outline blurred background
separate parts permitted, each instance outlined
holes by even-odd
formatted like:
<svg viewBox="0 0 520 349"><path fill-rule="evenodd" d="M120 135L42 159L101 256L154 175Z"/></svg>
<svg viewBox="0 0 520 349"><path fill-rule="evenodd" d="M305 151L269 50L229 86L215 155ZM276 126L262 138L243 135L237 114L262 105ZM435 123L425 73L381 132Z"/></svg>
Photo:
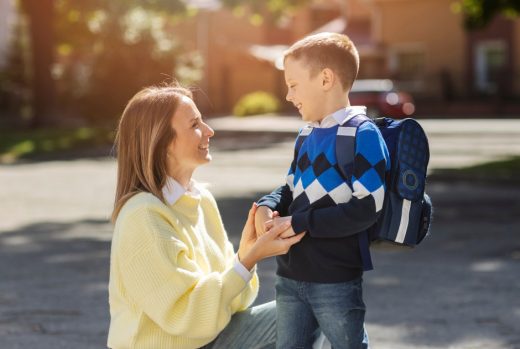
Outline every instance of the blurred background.
<svg viewBox="0 0 520 349"><path fill-rule="evenodd" d="M294 136L303 123L285 98L286 90L279 57L293 42L309 34L327 31L348 34L355 43L361 56L359 79L351 94L352 104L367 105L371 116L416 117L429 135L431 157L427 190L433 199L435 210L432 236L411 252L374 251L376 270L366 274L367 327L374 347L387 349L448 348L520 348L520 85L520 0L0 0L0 348L104 348L109 321L107 290L111 227L108 221L113 204L116 170L112 145L119 116L129 98L144 86L178 82L193 89L197 105L216 133L211 143L213 162L197 171L195 178L210 184L219 204L230 237L236 246L250 203L283 182L292 154ZM271 258L259 266L262 283L258 303L274 299L274 262Z"/></svg>
<svg viewBox="0 0 520 349"><path fill-rule="evenodd" d="M396 86L412 95L416 102L416 116L421 117L501 117L518 115L520 108L520 23L517 19L518 1L452 0L421 1L361 0L121 0L0 0L0 125L4 128L39 128L47 126L113 126L127 100L141 87L175 80L198 89L198 105L207 116L247 112L239 102L250 93L259 92L255 100L270 101L268 111L286 112L291 108L285 101L285 88L282 72L276 68L276 60L292 42L311 33L330 31L348 34L356 44L361 56L360 79L391 79Z"/></svg>

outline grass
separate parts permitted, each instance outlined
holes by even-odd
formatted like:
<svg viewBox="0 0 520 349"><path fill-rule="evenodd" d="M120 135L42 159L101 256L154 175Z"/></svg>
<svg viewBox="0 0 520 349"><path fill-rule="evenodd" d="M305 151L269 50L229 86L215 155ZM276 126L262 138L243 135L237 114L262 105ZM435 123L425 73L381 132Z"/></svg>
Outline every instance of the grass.
<svg viewBox="0 0 520 349"><path fill-rule="evenodd" d="M43 156L50 156L104 146L108 147L113 143L114 131L105 128L85 127L70 129L62 129L58 128L50 129L26 130L13 130L15 131L4 130L0 131L0 163L11 163L21 159L34 159Z"/></svg>
<svg viewBox="0 0 520 349"><path fill-rule="evenodd" d="M520 156L514 156L505 159L472 166L458 169L441 169L434 171L430 178L437 179L449 178L472 181L481 181L498 183L503 182L512 183L510 182L520 183Z"/></svg>

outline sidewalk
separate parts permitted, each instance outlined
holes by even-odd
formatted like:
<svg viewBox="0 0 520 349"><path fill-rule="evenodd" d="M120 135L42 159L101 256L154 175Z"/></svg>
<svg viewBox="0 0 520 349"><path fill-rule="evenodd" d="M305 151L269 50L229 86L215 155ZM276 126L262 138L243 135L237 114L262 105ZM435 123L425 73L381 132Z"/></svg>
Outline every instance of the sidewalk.
<svg viewBox="0 0 520 349"><path fill-rule="evenodd" d="M373 349L466 349L470 348L513 349L520 348L520 280L519 276L520 264L520 188L466 183L432 182L428 188L436 208L432 236L416 249L403 252L384 250L374 252L375 270L365 275L365 301L368 307L367 326ZM108 158L0 166L0 251L0 349L32 348L45 349L92 349L105 347L109 319L107 297L109 254L112 227L108 222L115 185L115 162ZM292 154L292 142L300 121L296 118L261 117L244 120L239 129L234 118L209 120L218 133L212 143L213 162L197 171L196 178L211 183L210 189L216 196L229 236L236 246L250 203L282 181ZM470 132L465 122L444 132L438 121L423 120L435 135L433 164L450 164L455 157L469 162L516 149L518 123L508 124L494 134L486 134L486 123ZM261 287L258 303L273 299L275 261L270 259L259 265ZM463 143L495 145L493 152L465 151L471 148ZM252 123L278 131L249 132ZM460 141L459 134L465 134L464 142Z"/></svg>
<svg viewBox="0 0 520 349"><path fill-rule="evenodd" d="M501 159L511 156L520 155L520 119L418 119L429 139L430 147L430 159L429 170L451 168L458 168ZM224 138L229 137L249 137L260 134L271 134L271 140L291 142L296 137L298 130L306 124L297 116L262 115L240 118L229 116L206 120L216 130L216 137Z"/></svg>

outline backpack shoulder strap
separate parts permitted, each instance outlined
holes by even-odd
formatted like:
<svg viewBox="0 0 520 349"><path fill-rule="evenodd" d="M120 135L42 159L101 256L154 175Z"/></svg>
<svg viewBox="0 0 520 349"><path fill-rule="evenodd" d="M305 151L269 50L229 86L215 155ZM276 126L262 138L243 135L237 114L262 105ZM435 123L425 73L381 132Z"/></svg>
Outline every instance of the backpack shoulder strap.
<svg viewBox="0 0 520 349"><path fill-rule="evenodd" d="M338 127L338 131L336 139L336 155L339 169L350 187L353 191L351 179L353 172L353 167L356 149L356 134L359 127L366 122L372 122L372 120L363 114L358 114L348 119ZM364 271L372 270L373 268L369 247L369 234L366 230L358 234L359 247ZM351 148L351 151L346 150Z"/></svg>
<svg viewBox="0 0 520 349"><path fill-rule="evenodd" d="M346 120L338 127L338 131L336 139L336 154L339 170L340 168L341 173L348 182L347 184L351 187L351 178L355 154L356 142L355 137L359 126L364 123L372 120L363 114L358 114ZM352 151L344 151L347 149L352 149Z"/></svg>

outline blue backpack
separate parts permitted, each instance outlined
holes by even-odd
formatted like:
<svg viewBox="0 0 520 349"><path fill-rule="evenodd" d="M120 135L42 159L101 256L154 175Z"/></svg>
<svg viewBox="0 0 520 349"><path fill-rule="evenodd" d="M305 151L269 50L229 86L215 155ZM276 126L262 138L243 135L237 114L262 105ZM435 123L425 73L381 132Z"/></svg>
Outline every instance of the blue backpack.
<svg viewBox="0 0 520 349"><path fill-rule="evenodd" d="M379 118L374 121L379 129L387 146L390 155L391 167L386 179L386 195L382 213L377 222L370 231L371 241L377 241L390 242L395 244L412 247L418 244L429 234L432 217L432 205L430 197L425 193L426 178L429 159L429 146L427 137L423 129L416 120L409 118L402 120L396 120L389 118Z"/></svg>
<svg viewBox="0 0 520 349"><path fill-rule="evenodd" d="M353 117L338 127L356 128L365 122L374 122L380 131L388 149L391 163L385 179L386 189L383 207L377 222L365 232L359 235L360 250L364 269L369 270L373 269L369 248L370 244L389 243L398 246L413 247L418 244L429 234L432 217L432 203L425 191L427 168L429 160L429 149L428 140L423 129L416 120L409 118L401 120L396 120L389 118L380 118L373 120L362 114ZM338 162L338 168L348 184L352 174L354 154L343 151L350 148L355 149L355 136L351 137L337 137L336 146L336 155ZM300 134L296 143L297 153L306 136Z"/></svg>
<svg viewBox="0 0 520 349"><path fill-rule="evenodd" d="M373 269L368 245L376 243L388 243L398 246L413 247L418 244L429 234L432 217L432 201L425 192L427 169L429 158L429 144L424 130L416 120L409 118L401 120L396 120L389 118L380 118L373 120L364 115L357 115L339 127L358 127L365 122L374 122L380 131L388 149L390 157L390 169L387 173L385 180L386 188L383 208L377 222L363 234L360 234L360 249L365 271ZM353 159L352 154L345 154L343 141L344 137L339 137L336 143L336 152L339 167L344 177L348 179L346 169L352 168L352 164L347 163L348 159Z"/></svg>

